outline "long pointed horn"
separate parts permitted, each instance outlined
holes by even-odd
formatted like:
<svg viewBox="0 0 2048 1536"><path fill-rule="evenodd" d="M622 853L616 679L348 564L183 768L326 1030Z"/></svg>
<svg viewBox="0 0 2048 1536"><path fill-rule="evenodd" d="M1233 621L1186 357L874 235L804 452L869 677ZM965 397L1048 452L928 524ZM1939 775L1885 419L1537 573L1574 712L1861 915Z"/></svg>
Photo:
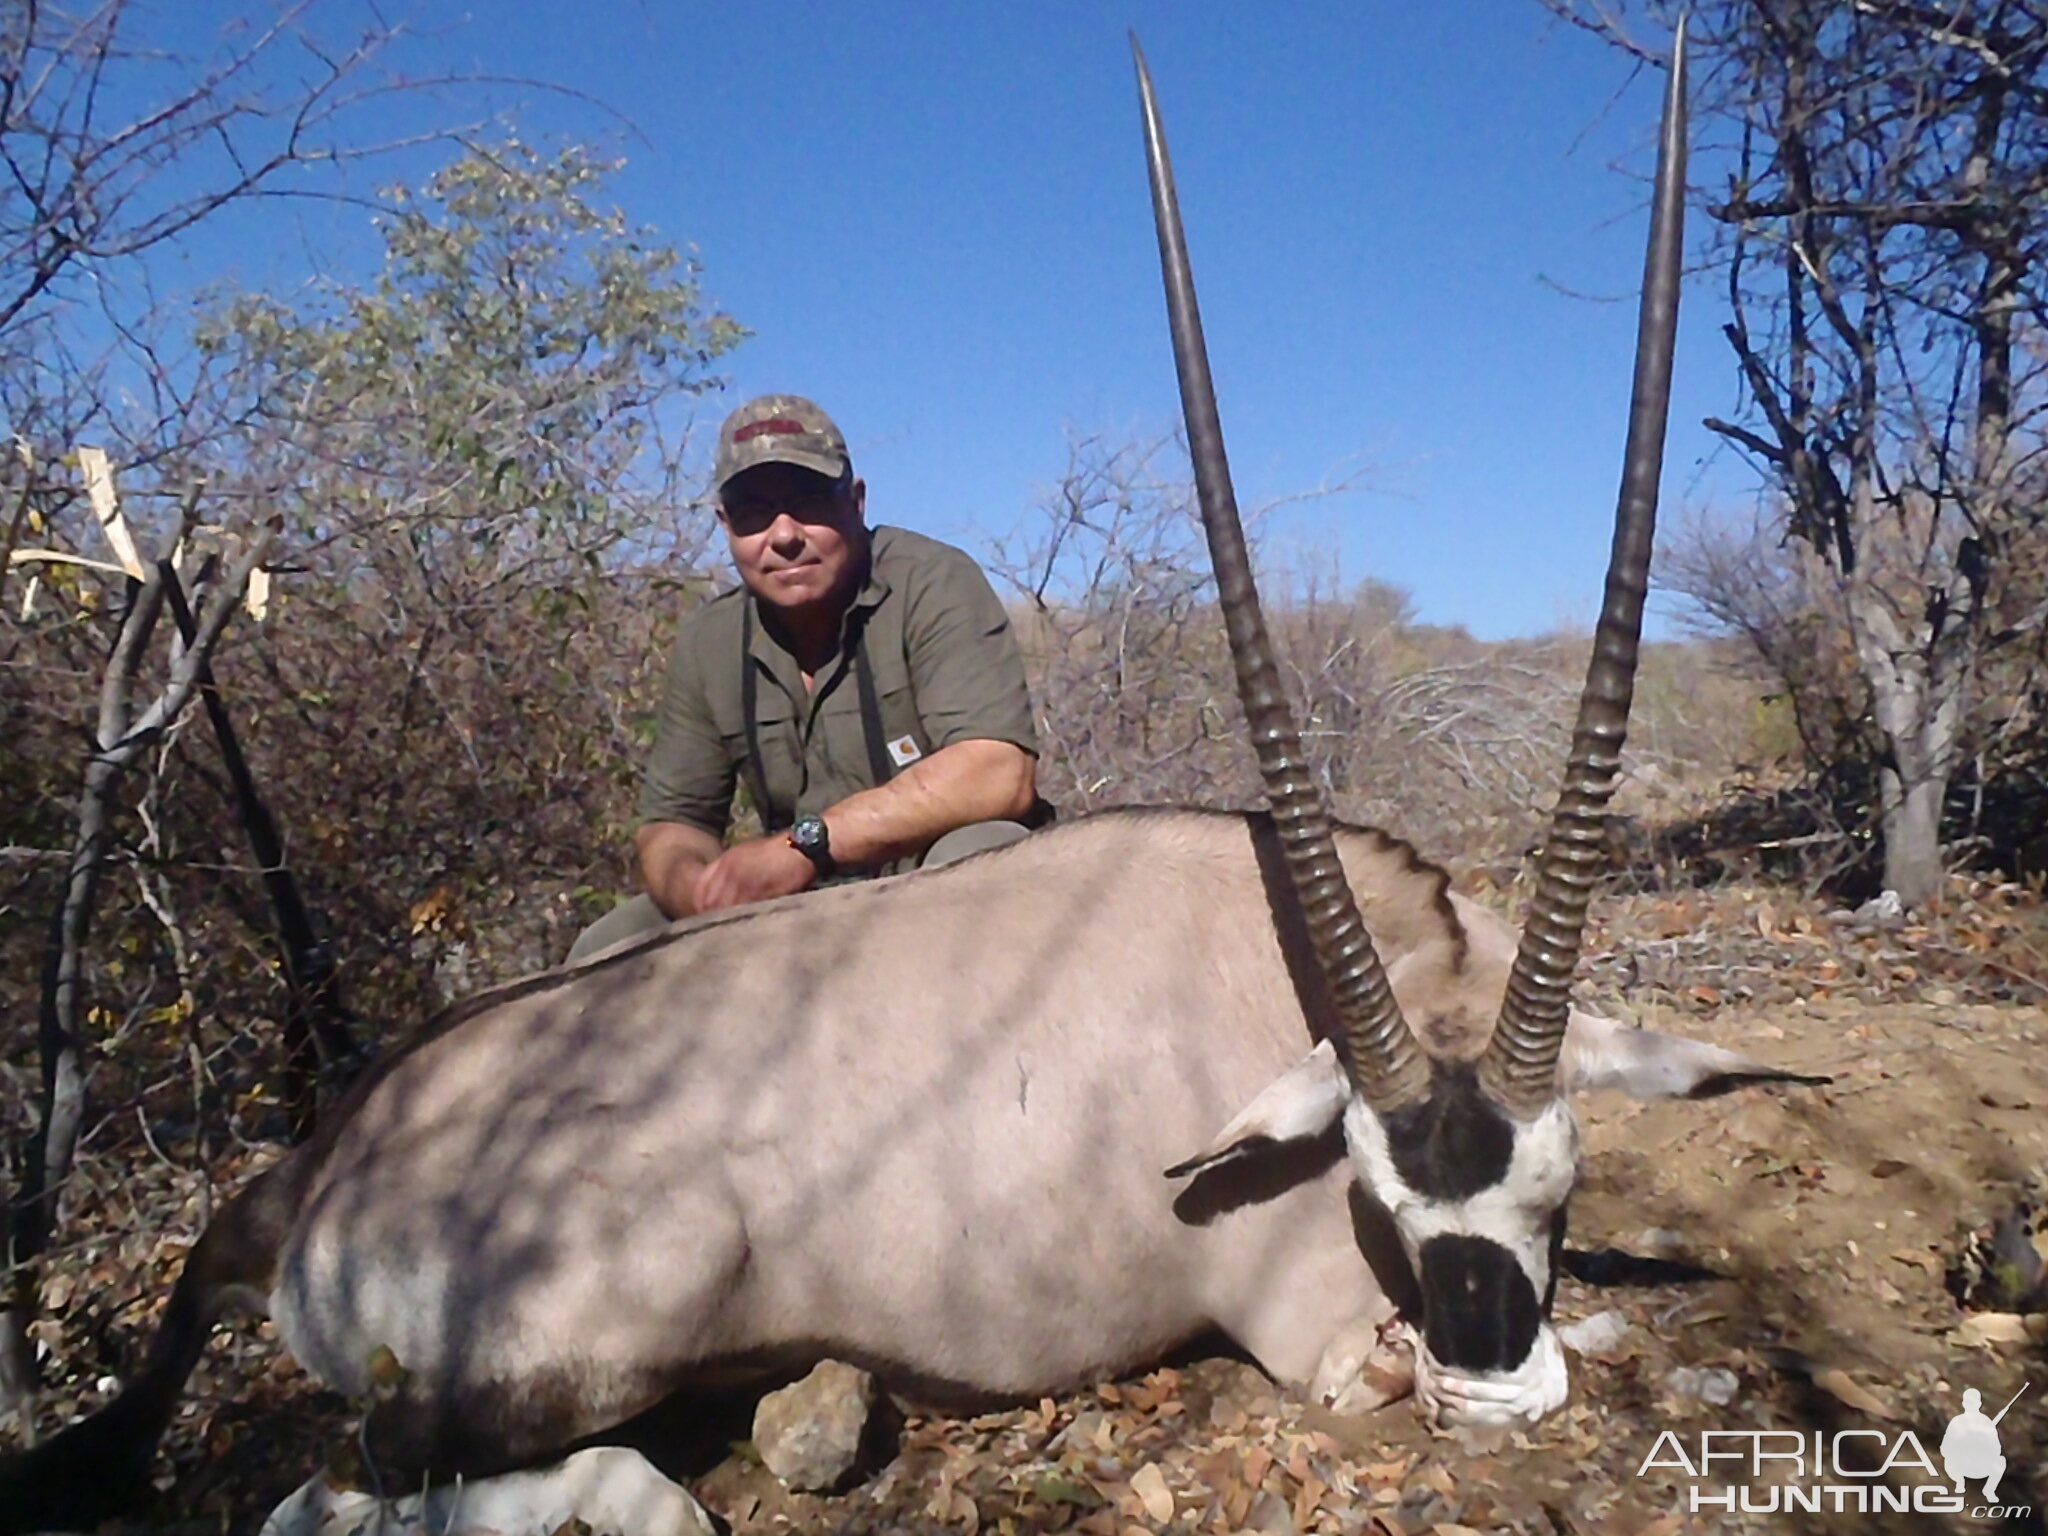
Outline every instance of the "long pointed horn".
<svg viewBox="0 0 2048 1536"><path fill-rule="evenodd" d="M1146 61L1133 34L1152 193L1174 349L1197 490L1244 707L1287 868L1303 906L1312 945L1333 993L1340 1029L1335 1044L1354 1088L1383 1114L1428 1096L1429 1064L1403 1019L1343 872L1327 812L1300 747L1259 605L1230 477L1168 154Z"/></svg>
<svg viewBox="0 0 2048 1536"><path fill-rule="evenodd" d="M1568 1023L1569 991L1577 964L1590 894L1604 857L1605 808L1613 792L1626 735L1648 577L1668 409L1681 270L1686 156L1684 21L1680 22L1666 95L1640 313L1636 362L1625 461L1606 588L1562 789L1539 866L1537 887L1495 1031L1479 1067L1482 1086L1511 1113L1532 1118L1557 1095L1557 1063Z"/></svg>

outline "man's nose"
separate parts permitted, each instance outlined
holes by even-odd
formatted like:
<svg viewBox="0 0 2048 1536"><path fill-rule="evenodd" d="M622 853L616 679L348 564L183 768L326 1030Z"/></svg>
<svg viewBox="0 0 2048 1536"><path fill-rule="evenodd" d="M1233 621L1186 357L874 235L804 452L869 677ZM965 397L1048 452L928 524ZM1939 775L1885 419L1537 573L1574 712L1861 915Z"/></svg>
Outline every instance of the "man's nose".
<svg viewBox="0 0 2048 1536"><path fill-rule="evenodd" d="M768 530L770 543L779 551L789 551L800 547L805 539L802 523L787 511L778 514Z"/></svg>

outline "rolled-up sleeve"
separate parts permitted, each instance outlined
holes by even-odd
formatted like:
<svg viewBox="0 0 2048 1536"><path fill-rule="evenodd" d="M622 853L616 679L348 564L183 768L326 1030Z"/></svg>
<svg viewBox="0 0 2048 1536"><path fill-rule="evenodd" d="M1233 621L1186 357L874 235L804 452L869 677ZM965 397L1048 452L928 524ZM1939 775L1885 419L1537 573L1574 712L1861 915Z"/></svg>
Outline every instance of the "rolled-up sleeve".
<svg viewBox="0 0 2048 1536"><path fill-rule="evenodd" d="M1036 756L1039 751L1021 651L1007 614L981 568L967 555L949 548L912 592L905 618L906 647L919 714L934 751L963 740L986 739L1008 741Z"/></svg>
<svg viewBox="0 0 2048 1536"><path fill-rule="evenodd" d="M730 817L737 772L714 718L704 681L703 625L694 614L681 625L670 658L657 719L655 741L643 779L639 809L642 822L682 822L723 837Z"/></svg>

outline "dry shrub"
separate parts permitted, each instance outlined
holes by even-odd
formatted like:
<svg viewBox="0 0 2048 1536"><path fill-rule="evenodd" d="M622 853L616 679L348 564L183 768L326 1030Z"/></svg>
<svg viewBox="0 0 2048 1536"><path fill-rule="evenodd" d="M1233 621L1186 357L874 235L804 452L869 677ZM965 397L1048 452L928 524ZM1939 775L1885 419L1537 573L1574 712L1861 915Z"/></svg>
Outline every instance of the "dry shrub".
<svg viewBox="0 0 2048 1536"><path fill-rule="evenodd" d="M1068 472L1023 527L997 543L989 565L1021 598L1018 626L1039 707L1044 792L1069 811L1138 803L1256 804L1259 797L1193 499L1171 438L1137 444L1083 436L1071 442ZM1471 863L1515 862L1539 834L1556 792L1590 639L1582 635L1495 644L1476 642L1465 631L1417 624L1405 593L1372 579L1340 591L1319 578L1264 572L1268 616L1309 757L1341 817L1391 828L1437 859ZM1629 773L1657 799L1724 775L1733 762L1727 712L1749 707L1744 685L1704 686L1700 646L1649 646L1641 674Z"/></svg>

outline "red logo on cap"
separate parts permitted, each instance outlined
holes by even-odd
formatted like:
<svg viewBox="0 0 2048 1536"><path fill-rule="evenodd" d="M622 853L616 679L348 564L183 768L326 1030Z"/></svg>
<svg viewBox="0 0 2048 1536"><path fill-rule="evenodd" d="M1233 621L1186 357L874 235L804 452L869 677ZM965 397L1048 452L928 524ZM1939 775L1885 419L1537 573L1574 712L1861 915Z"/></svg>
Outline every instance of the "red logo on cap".
<svg viewBox="0 0 2048 1536"><path fill-rule="evenodd" d="M734 434L735 445L763 435L804 435L807 430L803 424L787 418L769 418L738 429Z"/></svg>

